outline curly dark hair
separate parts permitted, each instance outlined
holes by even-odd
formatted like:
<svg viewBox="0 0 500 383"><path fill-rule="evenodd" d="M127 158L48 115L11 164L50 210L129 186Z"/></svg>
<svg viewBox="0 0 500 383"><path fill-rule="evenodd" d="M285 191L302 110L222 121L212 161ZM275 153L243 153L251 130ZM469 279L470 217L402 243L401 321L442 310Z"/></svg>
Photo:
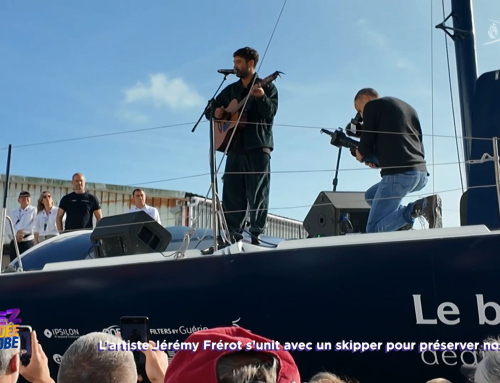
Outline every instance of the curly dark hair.
<svg viewBox="0 0 500 383"><path fill-rule="evenodd" d="M250 60L254 60L256 66L258 62L259 58L259 54L258 53L255 49L248 47L243 47L245 48L241 48L234 52L233 57L237 57L236 56L244 58L247 63Z"/></svg>

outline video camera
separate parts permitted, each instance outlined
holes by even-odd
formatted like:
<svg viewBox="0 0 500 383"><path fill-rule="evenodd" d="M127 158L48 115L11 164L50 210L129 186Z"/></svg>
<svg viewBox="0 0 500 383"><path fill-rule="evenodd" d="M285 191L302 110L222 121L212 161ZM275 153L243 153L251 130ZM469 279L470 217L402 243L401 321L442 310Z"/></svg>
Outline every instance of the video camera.
<svg viewBox="0 0 500 383"><path fill-rule="evenodd" d="M346 133L343 132L341 128L339 128L333 132L325 129L321 129L321 133L327 133L331 138L330 144L339 148L343 147L348 148L353 156L356 157L356 150L359 146L359 142L351 138L347 137L347 135L357 137L361 137L362 129L362 118L358 112L355 117L350 121L346 127ZM372 163L379 167L380 167L378 160L374 156L369 158L363 158L363 162L368 163Z"/></svg>
<svg viewBox="0 0 500 383"><path fill-rule="evenodd" d="M326 129L321 129L321 132L328 134L331 138L331 142L330 140L331 145L335 146L339 148L344 147L350 149L351 153L355 156L355 152L359 145L359 142L346 136L340 127L336 131L332 132Z"/></svg>
<svg viewBox="0 0 500 383"><path fill-rule="evenodd" d="M363 120L360 114L358 112L355 117L348 123L345 129L347 135L360 138L361 136L362 131L363 127Z"/></svg>

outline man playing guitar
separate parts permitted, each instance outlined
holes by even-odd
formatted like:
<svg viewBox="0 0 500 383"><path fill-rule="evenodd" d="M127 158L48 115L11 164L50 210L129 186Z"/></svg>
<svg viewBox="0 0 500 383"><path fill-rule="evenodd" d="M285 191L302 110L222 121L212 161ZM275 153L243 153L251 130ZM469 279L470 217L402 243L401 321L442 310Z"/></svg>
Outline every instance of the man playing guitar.
<svg viewBox="0 0 500 383"><path fill-rule="evenodd" d="M264 87L259 84L262 80L256 74L256 67L259 57L257 51L246 46L233 53L235 74L240 80L227 86L214 100L213 109L207 111L205 115L208 119L214 118L218 120L231 120L231 114L225 110L233 100L241 101L250 94L244 110L240 111L242 116L227 152L222 199L225 217L231 236L231 240L235 242L242 239L247 204L250 210L250 230L253 244L259 244L258 236L264 232L266 224L270 187L270 154L274 147L272 129L273 123L278 107L278 94L277 89L273 83L269 81ZM254 85L250 90L250 85L254 82L256 76ZM217 124L218 129L223 124ZM253 174L240 174L249 172ZM229 136L234 132L230 131Z"/></svg>

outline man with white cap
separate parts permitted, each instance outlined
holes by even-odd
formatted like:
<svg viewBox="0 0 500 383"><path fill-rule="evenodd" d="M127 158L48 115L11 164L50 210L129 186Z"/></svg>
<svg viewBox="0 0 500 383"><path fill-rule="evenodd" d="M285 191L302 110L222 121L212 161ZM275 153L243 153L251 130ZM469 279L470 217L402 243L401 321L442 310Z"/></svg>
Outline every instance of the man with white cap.
<svg viewBox="0 0 500 383"><path fill-rule="evenodd" d="M11 232L10 225L6 222L8 228L9 238L11 239L10 246L10 261L13 261L17 255L15 249L14 238L16 238L18 246L19 252L21 254L30 248L34 246L34 232L36 212L35 207L30 205L31 201L31 197L29 191L21 191L19 195L18 200L20 207L11 211L9 215L13 222L15 234Z"/></svg>

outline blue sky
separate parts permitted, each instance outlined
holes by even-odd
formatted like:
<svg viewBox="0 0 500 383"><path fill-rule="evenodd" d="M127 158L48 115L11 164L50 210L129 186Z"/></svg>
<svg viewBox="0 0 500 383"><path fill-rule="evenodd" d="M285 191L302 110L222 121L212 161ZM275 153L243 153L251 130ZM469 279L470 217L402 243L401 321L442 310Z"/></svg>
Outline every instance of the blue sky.
<svg viewBox="0 0 500 383"><path fill-rule="evenodd" d="M218 0L217 4L201 0L180 2L150 1L52 1L48 2L3 0L0 6L0 69L3 74L0 96L1 148L14 145L11 174L67 179L76 171L83 172L89 182L133 185L208 172L208 123L205 119L194 134L190 130L223 77L216 69L232 67L232 53L241 46L252 46L260 52L262 63L259 73L263 78L278 69L286 74L276 81L280 102L274 130L275 144L272 161L271 213L302 220L320 191L331 190L337 151L318 130L343 128L354 115L353 96L362 87L373 87L383 95L399 97L413 105L419 113L423 127L431 180L423 191L407 198L406 202L435 191L443 193L445 226L459 226L460 183L452 117L443 32L433 27L443 20L441 2L434 0L432 22L430 1L356 0L288 0L267 54L263 56L283 2L275 0L238 1ZM474 4L477 52L479 74L499 68L500 44L489 44L488 30L495 20L500 20L500 1L482 0ZM344 151L340 168L338 190L363 191L380 180L379 172L365 167ZM209 187L209 176L174 181L149 183L144 186L206 194ZM16 148L20 145L183 123L187 125L106 137ZM458 130L461 135L453 43L448 38ZM434 85L431 89L431 33L433 39ZM0 172L5 172L7 151L0 151ZM431 138L433 120L434 134L450 136ZM434 98L434 118L431 112L431 94ZM450 2L445 0L446 16L450 10ZM226 85L238 79L230 75Z"/></svg>

